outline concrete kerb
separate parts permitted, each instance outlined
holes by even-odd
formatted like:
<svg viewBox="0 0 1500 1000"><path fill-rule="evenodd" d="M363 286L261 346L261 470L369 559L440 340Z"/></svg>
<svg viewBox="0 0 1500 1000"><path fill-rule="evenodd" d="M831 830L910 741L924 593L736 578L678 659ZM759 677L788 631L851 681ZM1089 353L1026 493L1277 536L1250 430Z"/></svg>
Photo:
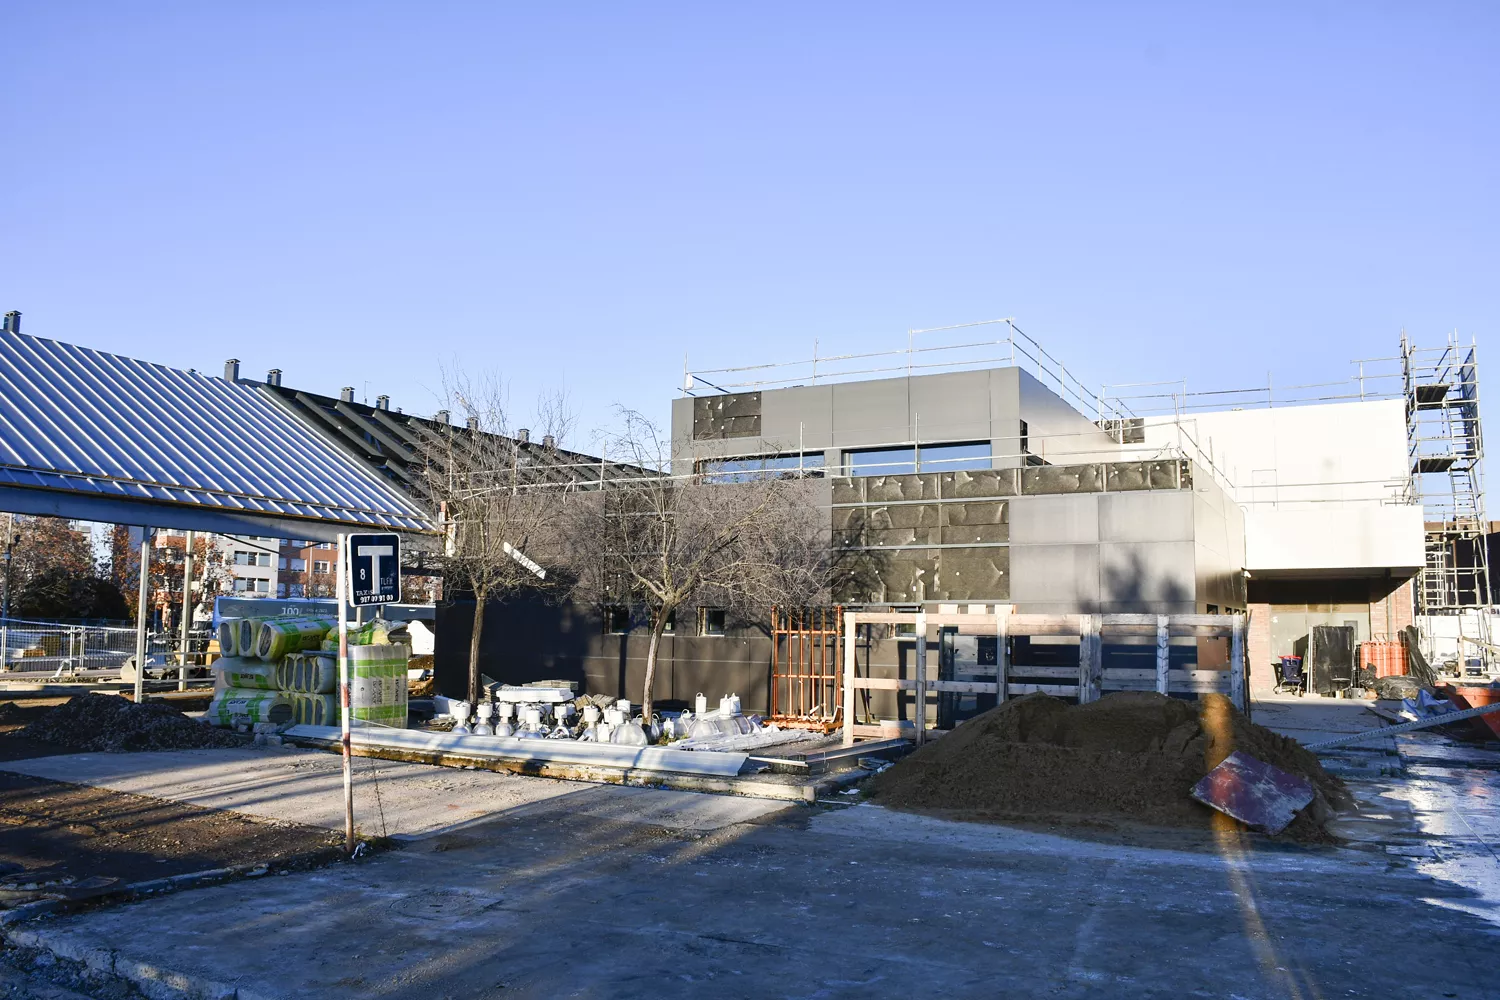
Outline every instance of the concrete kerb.
<svg viewBox="0 0 1500 1000"><path fill-rule="evenodd" d="M720 777L563 764L545 764L474 756L435 750L417 750L356 745L352 749L353 755L393 761L482 770L589 783L625 785L728 795L813 804L820 795L868 775L868 771L857 769L804 781L774 780L756 776ZM341 753L340 745L334 741L306 738L284 739L287 746Z"/></svg>
<svg viewBox="0 0 1500 1000"><path fill-rule="evenodd" d="M272 871L305 870L343 861L341 848L324 848L266 862L255 862L182 874L130 884L119 889L80 899L47 899L21 905L0 912L0 936L13 941L13 928L43 917L126 903L174 892L231 881L269 875Z"/></svg>
<svg viewBox="0 0 1500 1000"><path fill-rule="evenodd" d="M276 1000L263 994L242 990L233 985L186 974L122 956L112 949L94 946L73 939L58 929L42 926L18 929L7 934L7 944L28 950L45 952L57 959L79 965L97 974L129 982L152 1000Z"/></svg>

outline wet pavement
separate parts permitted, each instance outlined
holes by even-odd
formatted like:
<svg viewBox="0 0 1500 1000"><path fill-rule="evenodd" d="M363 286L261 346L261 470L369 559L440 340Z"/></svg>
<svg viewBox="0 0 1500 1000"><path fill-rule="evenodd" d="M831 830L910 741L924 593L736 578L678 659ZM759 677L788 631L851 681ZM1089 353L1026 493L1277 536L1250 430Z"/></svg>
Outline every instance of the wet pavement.
<svg viewBox="0 0 1500 1000"><path fill-rule="evenodd" d="M1395 865L1408 866L1420 874L1470 890L1475 898L1460 900L1433 897L1430 902L1476 915L1500 928L1500 743L1464 742L1435 731L1416 731L1320 752L1325 768L1345 780L1359 805L1359 813L1334 820L1329 829L1346 840L1351 849L1382 853ZM1278 703L1270 710L1256 705L1256 722L1312 742L1306 734L1315 733L1324 738L1386 725L1380 718L1357 703L1310 699Z"/></svg>

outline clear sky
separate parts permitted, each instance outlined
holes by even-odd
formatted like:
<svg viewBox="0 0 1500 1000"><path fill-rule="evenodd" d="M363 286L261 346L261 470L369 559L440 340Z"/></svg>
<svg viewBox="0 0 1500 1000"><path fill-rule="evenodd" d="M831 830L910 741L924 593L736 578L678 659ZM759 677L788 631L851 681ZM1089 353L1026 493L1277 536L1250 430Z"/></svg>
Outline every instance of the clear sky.
<svg viewBox="0 0 1500 1000"><path fill-rule="evenodd" d="M1195 389L1343 378L1349 358L1393 355L1401 327L1430 340L1455 329L1499 347L1497 166L1500 162L1500 5L1427 3L949 4L923 3L100 3L9 0L0 9L0 308L23 310L25 332L211 372L236 355L254 377L280 366L288 384L332 394L345 383L413 412L432 412L444 366L501 374L522 411L541 390L565 387L585 429L623 403L664 420L687 354L700 367L795 359L811 352L904 347L908 328L1011 315L1089 383L1186 377Z"/></svg>

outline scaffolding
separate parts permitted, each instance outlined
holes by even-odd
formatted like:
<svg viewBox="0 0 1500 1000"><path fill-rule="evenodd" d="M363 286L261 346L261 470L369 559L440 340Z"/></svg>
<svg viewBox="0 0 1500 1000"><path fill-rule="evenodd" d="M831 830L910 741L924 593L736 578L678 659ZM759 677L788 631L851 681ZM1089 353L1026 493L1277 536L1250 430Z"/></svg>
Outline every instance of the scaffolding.
<svg viewBox="0 0 1500 1000"><path fill-rule="evenodd" d="M1476 346L1472 339L1465 345L1452 333L1443 347L1416 347L1403 330L1401 348L1407 424L1409 466L1414 500L1422 504L1426 523L1425 565L1420 576L1417 596L1419 615L1448 614L1491 604L1487 551L1488 524L1485 515L1482 482L1483 447L1480 422Z"/></svg>

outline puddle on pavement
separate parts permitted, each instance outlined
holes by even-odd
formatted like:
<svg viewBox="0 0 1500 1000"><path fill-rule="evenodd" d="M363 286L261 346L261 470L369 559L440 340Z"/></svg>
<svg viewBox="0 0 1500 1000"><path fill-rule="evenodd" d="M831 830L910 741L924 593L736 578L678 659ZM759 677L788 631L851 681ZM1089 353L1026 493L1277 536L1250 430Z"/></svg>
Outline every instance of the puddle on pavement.
<svg viewBox="0 0 1500 1000"><path fill-rule="evenodd" d="M1329 825L1332 832L1368 850L1380 848L1392 862L1411 866L1412 870L1476 894L1469 898L1427 897L1426 903L1468 913L1500 927L1500 750L1467 745L1433 733L1398 738L1402 775L1382 774L1366 761L1350 761L1354 766L1339 769L1359 804L1360 813L1340 818Z"/></svg>

